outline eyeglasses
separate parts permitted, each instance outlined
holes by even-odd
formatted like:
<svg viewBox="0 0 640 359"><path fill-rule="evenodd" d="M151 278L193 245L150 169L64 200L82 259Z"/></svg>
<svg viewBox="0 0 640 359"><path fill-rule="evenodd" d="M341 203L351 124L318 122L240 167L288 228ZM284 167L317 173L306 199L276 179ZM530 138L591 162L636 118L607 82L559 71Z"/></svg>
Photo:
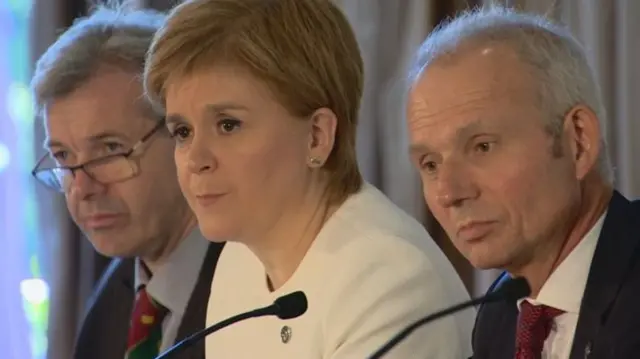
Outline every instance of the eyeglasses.
<svg viewBox="0 0 640 359"><path fill-rule="evenodd" d="M110 155L94 159L79 165L73 166L60 166L45 168L40 168L49 155L48 153L41 157L32 171L32 176L41 183L47 187L57 191L64 193L68 191L75 177L76 171L81 170L88 176L95 181L102 184L107 184L125 180L131 178L136 174L137 168L130 158L133 153L147 142L159 129L164 127L164 121L160 121L129 150L123 153Z"/></svg>

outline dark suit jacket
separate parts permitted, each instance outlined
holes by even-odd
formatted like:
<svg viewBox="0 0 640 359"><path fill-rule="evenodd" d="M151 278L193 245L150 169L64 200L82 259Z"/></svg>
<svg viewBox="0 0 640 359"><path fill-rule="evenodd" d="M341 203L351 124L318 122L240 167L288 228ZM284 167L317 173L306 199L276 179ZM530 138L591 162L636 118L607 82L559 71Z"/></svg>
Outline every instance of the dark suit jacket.
<svg viewBox="0 0 640 359"><path fill-rule="evenodd" d="M123 359L126 348L129 321L133 303L134 293L134 273L135 261L131 259L113 259L99 282L93 295L88 304L88 310L81 327L76 343L74 359ZM176 338L178 342L205 327L207 306L213 277L217 261L223 245L211 243L208 248L199 276L188 305L184 313ZM205 359L204 340L177 355L176 359Z"/></svg>
<svg viewBox="0 0 640 359"><path fill-rule="evenodd" d="M616 191L611 200L591 265L582 302L570 359L640 359L640 201L630 202ZM515 303L500 302L485 305L479 309L473 336L474 359L514 359L515 333L518 311ZM492 286L491 291L500 285L501 281L506 278L506 272Z"/></svg>

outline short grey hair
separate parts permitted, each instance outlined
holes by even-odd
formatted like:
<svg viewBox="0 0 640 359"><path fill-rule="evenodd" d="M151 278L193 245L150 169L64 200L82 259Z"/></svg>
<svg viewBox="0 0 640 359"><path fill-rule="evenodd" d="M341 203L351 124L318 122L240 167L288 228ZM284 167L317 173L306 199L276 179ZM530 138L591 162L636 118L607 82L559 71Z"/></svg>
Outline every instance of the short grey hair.
<svg viewBox="0 0 640 359"><path fill-rule="evenodd" d="M107 64L137 73L142 77L146 55L155 33L165 21L165 15L157 11L146 9L135 9L125 5L116 5L112 3L95 6L90 16L78 18L45 52L37 62L31 84L36 110L41 114L45 105L51 101L69 94L91 78L102 65Z"/></svg>
<svg viewBox="0 0 640 359"><path fill-rule="evenodd" d="M538 82L538 94L540 105L549 115L548 129L551 135L558 137L562 134L562 121L568 111L577 104L582 104L592 109L600 121L602 151L598 160L598 169L603 177L611 183L613 179L613 171L608 158L605 138L607 117L599 87L582 45L573 37L569 30L556 24L542 16L523 13L497 5L493 5L464 12L458 16L438 26L421 45L409 75L409 83L412 87L425 69L436 62L460 55L466 50L493 44L503 44L514 50L525 64L531 67Z"/></svg>

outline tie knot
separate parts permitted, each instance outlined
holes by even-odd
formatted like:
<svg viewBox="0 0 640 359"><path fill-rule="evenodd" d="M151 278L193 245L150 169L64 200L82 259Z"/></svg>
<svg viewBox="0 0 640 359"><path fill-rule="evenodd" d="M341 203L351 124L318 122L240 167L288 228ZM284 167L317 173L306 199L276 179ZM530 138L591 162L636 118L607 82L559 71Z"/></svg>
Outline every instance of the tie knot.
<svg viewBox="0 0 640 359"><path fill-rule="evenodd" d="M151 327L156 325L163 320L168 311L165 307L154 299L147 291L145 286L140 286L136 294L133 311L132 319L138 320L140 325Z"/></svg>
<svg viewBox="0 0 640 359"><path fill-rule="evenodd" d="M518 350L525 350L533 352L539 355L542 351L544 343L549 334L554 318L564 313L564 311L545 305L534 305L526 301L522 301L520 308L520 313L516 336L516 346Z"/></svg>
<svg viewBox="0 0 640 359"><path fill-rule="evenodd" d="M523 325L535 326L541 323L550 322L556 317L564 313L562 310L545 305L534 305L529 302L525 300L526 301L522 301L520 308L520 320Z"/></svg>
<svg viewBox="0 0 640 359"><path fill-rule="evenodd" d="M138 290L136 298L136 301L144 306L149 308L150 310L162 315L169 310L159 302L146 290L146 286L141 286Z"/></svg>

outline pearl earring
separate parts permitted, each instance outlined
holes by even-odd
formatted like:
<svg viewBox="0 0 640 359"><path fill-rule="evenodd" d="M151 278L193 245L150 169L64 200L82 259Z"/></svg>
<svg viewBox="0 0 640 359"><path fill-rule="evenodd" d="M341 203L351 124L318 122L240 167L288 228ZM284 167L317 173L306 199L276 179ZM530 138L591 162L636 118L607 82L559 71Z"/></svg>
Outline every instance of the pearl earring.
<svg viewBox="0 0 640 359"><path fill-rule="evenodd" d="M310 164L314 167L322 165L322 160L316 157L310 157L309 160Z"/></svg>

